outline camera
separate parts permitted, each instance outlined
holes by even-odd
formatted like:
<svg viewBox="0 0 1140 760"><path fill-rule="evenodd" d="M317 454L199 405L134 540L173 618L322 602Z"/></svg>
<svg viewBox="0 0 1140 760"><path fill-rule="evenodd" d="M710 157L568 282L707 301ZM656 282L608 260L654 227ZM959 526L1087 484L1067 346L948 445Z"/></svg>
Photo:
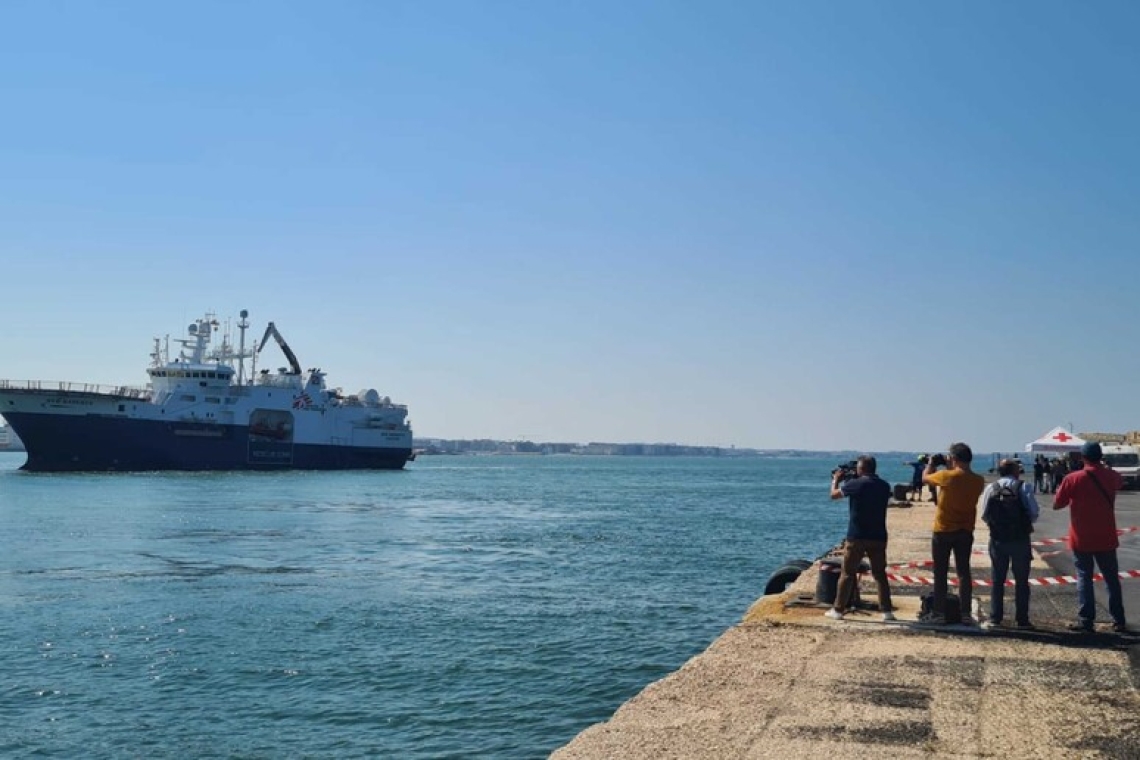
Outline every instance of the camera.
<svg viewBox="0 0 1140 760"><path fill-rule="evenodd" d="M841 483L851 479L857 477L857 460L851 460L837 466L832 472L832 477Z"/></svg>
<svg viewBox="0 0 1140 760"><path fill-rule="evenodd" d="M934 467L946 466L948 462L946 455L941 453L930 455L929 460Z"/></svg>

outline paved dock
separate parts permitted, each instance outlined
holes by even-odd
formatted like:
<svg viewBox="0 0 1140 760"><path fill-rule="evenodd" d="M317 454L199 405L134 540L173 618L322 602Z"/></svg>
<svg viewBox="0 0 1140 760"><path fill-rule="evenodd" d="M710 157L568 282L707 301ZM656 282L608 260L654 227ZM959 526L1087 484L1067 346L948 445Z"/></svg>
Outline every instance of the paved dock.
<svg viewBox="0 0 1140 760"><path fill-rule="evenodd" d="M1075 586L1033 586L1030 614L1037 631L954 626L927 628L916 623L920 596L931 587L892 582L897 623L882 622L877 612L855 613L838 622L826 619L814 599L819 570L814 566L782 594L761 598L736 625L678 671L650 685L618 709L609 721L590 727L551 756L556 760L699 758L943 757L1140 758L1140 633L1111 634L1104 585L1098 584L1098 631L1092 634L1069 633L1064 627L1076 618ZM899 564L929 560L933 505L928 501L890 510L888 561ZM1067 512L1051 512L1052 496L1039 496L1043 515L1034 540L1063 536L1067 527ZM1034 560L1032 578L1046 578L1072 571L1065 555L1040 556L1065 546L1042 547ZM1119 528L1140 525L1140 495L1120 494L1117 511ZM1140 581L1124 580L1126 609L1133 631L1140 631ZM1129 570L1140 546L1140 532L1122 536L1121 570ZM977 552L971 562L975 580L989 579L989 559ZM983 551L989 532L978 522L975 549ZM861 585L862 599L874 600L874 584L868 576ZM1012 618L1013 589L1006 588L1007 618ZM929 576L923 569L899 569L898 574ZM988 588L973 591L986 608Z"/></svg>

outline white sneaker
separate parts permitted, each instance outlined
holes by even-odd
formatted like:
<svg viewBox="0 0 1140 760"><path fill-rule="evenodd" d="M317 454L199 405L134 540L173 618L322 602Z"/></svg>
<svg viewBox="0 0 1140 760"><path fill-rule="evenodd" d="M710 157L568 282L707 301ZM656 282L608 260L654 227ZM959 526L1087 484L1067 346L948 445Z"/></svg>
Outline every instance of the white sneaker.
<svg viewBox="0 0 1140 760"><path fill-rule="evenodd" d="M890 611L883 613L882 618L883 621L886 622L896 621L897 619L894 613Z"/></svg>
<svg viewBox="0 0 1140 760"><path fill-rule="evenodd" d="M833 608L831 608L825 613L825 617L834 620L841 620L844 618L844 614Z"/></svg>
<svg viewBox="0 0 1140 760"><path fill-rule="evenodd" d="M984 630L992 630L999 627L999 624L994 622L991 620L987 620L982 622L980 627Z"/></svg>

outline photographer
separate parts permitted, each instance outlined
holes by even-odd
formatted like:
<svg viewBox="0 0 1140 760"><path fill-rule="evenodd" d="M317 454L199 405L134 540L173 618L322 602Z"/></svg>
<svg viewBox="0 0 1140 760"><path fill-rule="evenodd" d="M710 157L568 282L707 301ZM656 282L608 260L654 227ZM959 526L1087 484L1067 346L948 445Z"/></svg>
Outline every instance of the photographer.
<svg viewBox="0 0 1140 760"><path fill-rule="evenodd" d="M1127 629L1120 582L1117 549L1119 545L1115 514L1115 496L1122 486L1122 476L1103 464L1103 452L1099 443L1085 443L1081 452L1085 466L1065 476L1056 492L1053 510L1071 507L1069 541L1077 571L1078 585L1078 621L1068 627L1072 631L1093 632L1096 610L1094 587L1094 565L1101 571L1108 593L1108 606L1115 633L1126 633Z"/></svg>
<svg viewBox="0 0 1140 760"><path fill-rule="evenodd" d="M921 501L923 485L922 476L928 458L926 454L919 454L914 461L904 463L913 469L910 491L912 495L911 498L915 501Z"/></svg>
<svg viewBox="0 0 1140 760"><path fill-rule="evenodd" d="M923 474L923 483L942 489L936 506L932 538L932 549L934 581L932 608L929 614L920 618L924 622L939 626L946 623L945 607L950 557L953 553L958 581L958 594L963 622L971 623L972 578L970 568L970 559L973 543L973 532L977 514L977 502L985 487L984 478L971 470L972 450L964 442L950 445L949 455L937 454L931 457ZM946 469L938 471L944 465Z"/></svg>
<svg viewBox="0 0 1140 760"><path fill-rule="evenodd" d="M868 558L878 589L879 606L885 621L895 620L886 571L886 549L887 543L886 514L891 492L889 484L876 475L877 464L874 457L865 454L856 460L854 478L843 466L833 472L830 496L833 500L847 497L849 501L849 519L840 578L833 608L825 613L826 617L836 620L843 619L846 606L851 597L858 567L864 556Z"/></svg>

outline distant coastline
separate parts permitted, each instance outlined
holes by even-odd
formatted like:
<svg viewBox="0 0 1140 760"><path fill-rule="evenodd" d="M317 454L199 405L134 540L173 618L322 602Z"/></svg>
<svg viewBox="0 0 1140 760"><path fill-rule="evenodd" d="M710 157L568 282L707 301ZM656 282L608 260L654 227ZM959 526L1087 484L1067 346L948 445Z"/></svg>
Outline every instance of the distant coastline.
<svg viewBox="0 0 1140 760"><path fill-rule="evenodd" d="M851 450L827 451L795 449L762 449L733 447L699 446L670 443L626 443L592 442L588 443L538 442L523 440L415 438L412 445L417 455L576 455L599 456L677 456L779 458L810 458L833 457L838 461L852 458L866 452ZM886 451L872 453L879 457L909 459L915 456L915 452Z"/></svg>
<svg viewBox="0 0 1140 760"><path fill-rule="evenodd" d="M762 449L739 447L702 446L671 443L626 443L604 442L575 443L561 442L537 442L525 440L414 438L413 449L416 455L532 455L607 456L652 456L754 458L833 458L838 464L868 452L881 459L906 461L915 458L915 451L812 450L808 449ZM0 451L25 452L25 448L10 426L0 425ZM975 454L978 457L990 455Z"/></svg>

